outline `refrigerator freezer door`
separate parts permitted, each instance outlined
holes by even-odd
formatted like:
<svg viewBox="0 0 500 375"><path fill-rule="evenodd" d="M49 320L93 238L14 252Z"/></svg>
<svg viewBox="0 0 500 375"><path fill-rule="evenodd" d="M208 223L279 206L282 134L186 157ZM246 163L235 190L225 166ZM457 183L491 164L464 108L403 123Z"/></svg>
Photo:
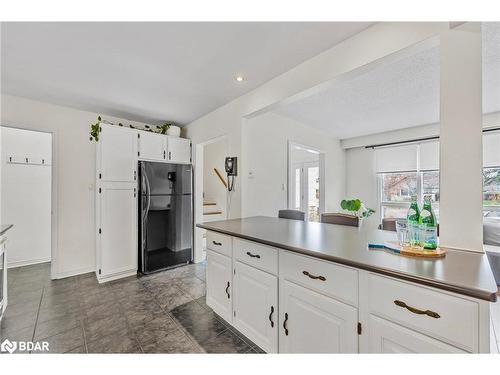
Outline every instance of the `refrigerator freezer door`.
<svg viewBox="0 0 500 375"><path fill-rule="evenodd" d="M145 175L145 181L149 183L149 191L151 195L192 194L192 173L190 165L171 164L151 162L143 162L143 172Z"/></svg>

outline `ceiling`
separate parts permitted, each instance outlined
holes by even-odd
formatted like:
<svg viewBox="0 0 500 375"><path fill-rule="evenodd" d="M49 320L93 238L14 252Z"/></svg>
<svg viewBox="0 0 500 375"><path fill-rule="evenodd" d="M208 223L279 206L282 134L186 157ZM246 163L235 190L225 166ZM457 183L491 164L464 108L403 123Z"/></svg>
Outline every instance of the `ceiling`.
<svg viewBox="0 0 500 375"><path fill-rule="evenodd" d="M1 33L2 92L23 97L139 121L157 123L167 120L184 125L244 94L371 25L365 22L349 23L338 22L320 23L272 23L3 23ZM234 81L237 75L245 76L243 83Z"/></svg>
<svg viewBox="0 0 500 375"><path fill-rule="evenodd" d="M330 88L300 100L278 108L277 113L328 132L334 136L343 139L400 129L439 122L440 91L439 82L439 48L435 47L398 60L394 62L382 64L368 72L346 81L333 84ZM483 24L483 113L500 112L500 23Z"/></svg>

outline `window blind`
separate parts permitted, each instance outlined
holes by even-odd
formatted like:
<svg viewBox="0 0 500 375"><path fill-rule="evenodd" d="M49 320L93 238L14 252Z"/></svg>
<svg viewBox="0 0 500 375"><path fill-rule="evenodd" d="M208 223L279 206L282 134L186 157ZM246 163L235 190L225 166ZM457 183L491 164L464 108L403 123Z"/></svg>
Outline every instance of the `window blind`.
<svg viewBox="0 0 500 375"><path fill-rule="evenodd" d="M390 147L378 148L375 150L376 164L376 172L379 173L402 172L415 171L417 170L417 144L408 144L410 145L394 146Z"/></svg>
<svg viewBox="0 0 500 375"><path fill-rule="evenodd" d="M430 141L428 142L424 142L419 144L419 152L420 170L423 171L435 170L439 170L439 141Z"/></svg>
<svg viewBox="0 0 500 375"><path fill-rule="evenodd" d="M490 132L492 133L487 133L483 135L483 167L487 168L496 167L500 167L500 132Z"/></svg>

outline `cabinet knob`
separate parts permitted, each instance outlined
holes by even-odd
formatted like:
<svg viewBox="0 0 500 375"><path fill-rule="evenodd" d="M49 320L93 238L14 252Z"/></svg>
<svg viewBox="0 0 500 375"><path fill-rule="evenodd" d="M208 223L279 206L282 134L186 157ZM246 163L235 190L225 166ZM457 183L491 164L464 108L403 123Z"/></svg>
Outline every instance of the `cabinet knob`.
<svg viewBox="0 0 500 375"><path fill-rule="evenodd" d="M227 283L227 287L226 287L225 291L227 295L227 298L230 299L230 295L228 289L229 291L230 284L229 280Z"/></svg>
<svg viewBox="0 0 500 375"><path fill-rule="evenodd" d="M222 246L222 243L220 242L212 241L213 244L217 246Z"/></svg>
<svg viewBox="0 0 500 375"><path fill-rule="evenodd" d="M269 316L269 320L271 324L271 327L274 327L274 323L272 319L272 317L274 312L274 308L275 307L271 306L271 310Z"/></svg>
<svg viewBox="0 0 500 375"><path fill-rule="evenodd" d="M253 258L257 258L260 259L260 255L256 254L252 254L251 252L246 252L247 255Z"/></svg>

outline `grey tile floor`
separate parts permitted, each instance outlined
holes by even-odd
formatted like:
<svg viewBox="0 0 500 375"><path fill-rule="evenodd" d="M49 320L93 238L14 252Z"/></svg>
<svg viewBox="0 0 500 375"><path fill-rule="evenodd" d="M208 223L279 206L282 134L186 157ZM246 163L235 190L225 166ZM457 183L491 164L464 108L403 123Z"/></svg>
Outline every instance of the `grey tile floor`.
<svg viewBox="0 0 500 375"><path fill-rule="evenodd" d="M50 280L50 264L44 264L8 269L9 304L0 327L0 338L18 341L49 341L50 353L260 353L260 349L216 315L205 303L205 264L193 264L144 277L132 277L99 285L93 273L57 280Z"/></svg>

